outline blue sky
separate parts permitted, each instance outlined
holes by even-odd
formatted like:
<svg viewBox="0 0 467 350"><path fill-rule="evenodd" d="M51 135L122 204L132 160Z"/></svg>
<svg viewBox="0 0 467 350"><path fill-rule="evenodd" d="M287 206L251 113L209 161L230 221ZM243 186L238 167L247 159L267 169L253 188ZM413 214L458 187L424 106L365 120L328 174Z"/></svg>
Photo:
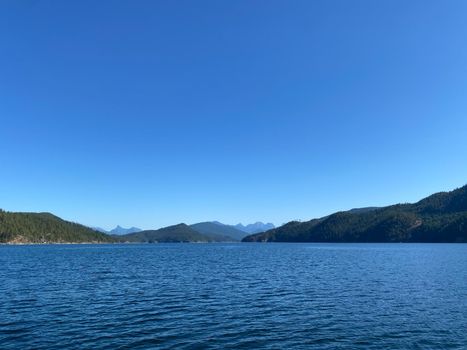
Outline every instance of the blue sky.
<svg viewBox="0 0 467 350"><path fill-rule="evenodd" d="M150 228L215 219L227 223L266 221L280 224L295 219L306 220L343 209L415 201L433 192L453 189L467 182L467 1L143 1L9 1L0 1L0 207L12 211L50 211L68 220L109 228L117 224Z"/></svg>

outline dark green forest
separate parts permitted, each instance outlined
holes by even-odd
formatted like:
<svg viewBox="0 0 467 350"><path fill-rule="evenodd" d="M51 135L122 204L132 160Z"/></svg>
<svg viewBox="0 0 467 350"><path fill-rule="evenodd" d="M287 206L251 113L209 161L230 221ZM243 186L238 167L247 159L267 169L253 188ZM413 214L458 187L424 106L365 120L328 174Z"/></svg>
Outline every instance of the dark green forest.
<svg viewBox="0 0 467 350"><path fill-rule="evenodd" d="M467 185L450 192L443 192L432 195L414 204L400 204L379 208L366 208L336 213L329 216L304 222L293 221L275 229L266 232L245 237L242 242L467 242Z"/></svg>
<svg viewBox="0 0 467 350"><path fill-rule="evenodd" d="M88 243L115 242L112 237L79 224L66 221L49 213L23 213L7 212L0 209L0 243Z"/></svg>

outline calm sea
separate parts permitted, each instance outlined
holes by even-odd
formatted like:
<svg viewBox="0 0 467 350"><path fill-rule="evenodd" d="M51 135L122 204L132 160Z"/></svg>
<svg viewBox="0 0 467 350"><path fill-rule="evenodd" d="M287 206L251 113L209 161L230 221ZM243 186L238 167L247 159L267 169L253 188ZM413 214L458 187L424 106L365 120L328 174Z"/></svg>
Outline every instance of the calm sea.
<svg viewBox="0 0 467 350"><path fill-rule="evenodd" d="M52 349L75 348L100 349L225 349L467 349L467 245L431 244L158 244L152 245L82 245L0 246L0 349Z"/></svg>

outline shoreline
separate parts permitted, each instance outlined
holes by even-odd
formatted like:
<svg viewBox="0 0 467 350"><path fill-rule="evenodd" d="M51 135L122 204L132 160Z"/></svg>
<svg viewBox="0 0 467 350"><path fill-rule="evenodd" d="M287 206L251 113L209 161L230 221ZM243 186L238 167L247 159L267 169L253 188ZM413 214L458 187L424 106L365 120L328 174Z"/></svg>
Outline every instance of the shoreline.
<svg viewBox="0 0 467 350"><path fill-rule="evenodd" d="M467 244L467 242L236 242L232 241L230 242L155 242L151 243L145 242L58 242L36 243L32 242L28 243L14 243L4 242L0 243L0 246L44 246L49 245L53 246L56 245L153 245L176 244L205 244L209 245L226 244L253 244L258 245L273 244L295 244L299 245L304 244L314 244L319 245L330 244L334 244L338 245L343 244L352 244L365 245L370 244L375 245L392 244L390 245L409 244Z"/></svg>

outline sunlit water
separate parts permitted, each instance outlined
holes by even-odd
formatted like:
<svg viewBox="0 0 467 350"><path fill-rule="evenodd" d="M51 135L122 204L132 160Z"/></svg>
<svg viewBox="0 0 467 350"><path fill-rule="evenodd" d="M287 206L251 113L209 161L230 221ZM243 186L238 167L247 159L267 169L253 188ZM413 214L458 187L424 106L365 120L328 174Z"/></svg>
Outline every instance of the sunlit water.
<svg viewBox="0 0 467 350"><path fill-rule="evenodd" d="M104 349L128 348L195 349L408 349L467 349L467 245L405 244L161 244L157 245L66 245L44 246L0 246L0 349L52 349L75 348Z"/></svg>

